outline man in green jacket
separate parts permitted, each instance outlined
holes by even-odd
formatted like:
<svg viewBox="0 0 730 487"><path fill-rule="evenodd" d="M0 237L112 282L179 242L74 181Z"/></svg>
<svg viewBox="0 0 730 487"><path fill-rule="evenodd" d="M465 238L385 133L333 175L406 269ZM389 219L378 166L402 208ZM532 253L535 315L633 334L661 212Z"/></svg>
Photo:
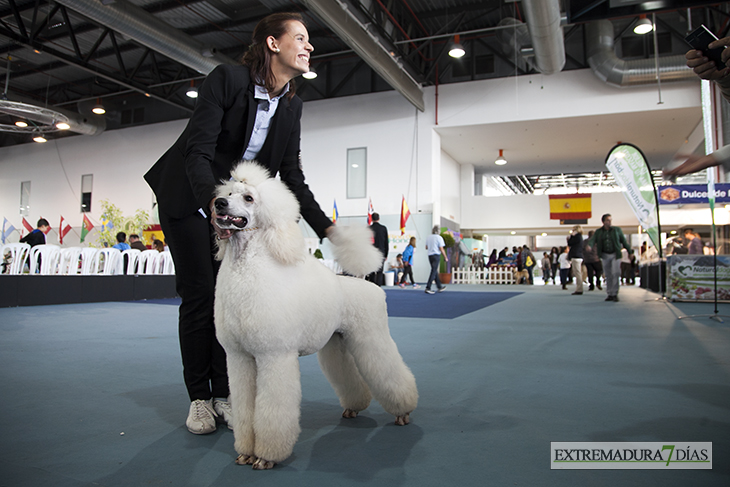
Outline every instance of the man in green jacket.
<svg viewBox="0 0 730 487"><path fill-rule="evenodd" d="M597 254L601 259L605 275L606 282L607 296L606 301L618 302L619 282L620 275L621 253L622 247L626 248L629 253L633 253L633 251L627 242L621 228L612 226L612 218L610 214L604 214L602 217L603 226L596 230L592 237L588 241L588 245L594 248Z"/></svg>

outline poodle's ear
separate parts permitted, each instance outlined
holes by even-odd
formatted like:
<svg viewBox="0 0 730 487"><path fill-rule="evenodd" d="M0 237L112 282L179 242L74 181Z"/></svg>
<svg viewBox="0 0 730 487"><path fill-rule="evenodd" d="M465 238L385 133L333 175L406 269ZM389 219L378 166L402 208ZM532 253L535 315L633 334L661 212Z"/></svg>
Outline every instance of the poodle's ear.
<svg viewBox="0 0 730 487"><path fill-rule="evenodd" d="M215 256L216 261L222 261L225 255L227 248L228 244L228 240L226 239L217 239L217 248Z"/></svg>
<svg viewBox="0 0 730 487"><path fill-rule="evenodd" d="M257 209L257 224L264 233L263 237L270 252L278 261L285 265L291 265L302 261L306 255L305 243L297 222L299 214L299 204L295 197L282 182L275 179L268 179L257 186L259 205Z"/></svg>
<svg viewBox="0 0 730 487"><path fill-rule="evenodd" d="M283 222L274 227L267 228L264 232L263 237L266 245L273 257L283 265L293 265L303 261L306 254L305 243L301 232L297 223L293 221L288 222Z"/></svg>

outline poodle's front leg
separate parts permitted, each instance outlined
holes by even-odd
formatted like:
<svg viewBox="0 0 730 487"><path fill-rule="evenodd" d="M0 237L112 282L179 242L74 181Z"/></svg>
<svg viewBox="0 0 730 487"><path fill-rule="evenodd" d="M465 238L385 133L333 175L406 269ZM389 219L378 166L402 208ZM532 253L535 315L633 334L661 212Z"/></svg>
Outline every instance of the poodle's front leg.
<svg viewBox="0 0 730 487"><path fill-rule="evenodd" d="M290 456L300 432L299 420L300 416L301 389L298 352L286 354L261 356L256 357L257 372L254 428L256 440L255 447L255 455L258 459L254 465L256 469L272 468L275 463L283 461Z"/></svg>
<svg viewBox="0 0 730 487"><path fill-rule="evenodd" d="M256 393L256 362L253 356L240 349L229 350L227 352L227 363L231 401L234 439L234 447L239 456L235 462L239 464L252 464L254 460L254 450L255 440L253 424Z"/></svg>

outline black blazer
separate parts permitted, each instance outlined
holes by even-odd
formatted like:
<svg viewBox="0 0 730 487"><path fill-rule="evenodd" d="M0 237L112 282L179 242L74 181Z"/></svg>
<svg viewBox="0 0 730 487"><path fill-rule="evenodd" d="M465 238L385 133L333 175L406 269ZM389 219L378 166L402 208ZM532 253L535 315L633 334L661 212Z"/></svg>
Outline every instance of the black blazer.
<svg viewBox="0 0 730 487"><path fill-rule="evenodd" d="M201 207L208 215L210 202L213 198L216 185L230 178L231 169L241 160L250 140L255 120L257 104L254 98L254 86L247 66L219 65L208 76L200 88L193 115L180 137L144 176L156 196L160 211L174 218L182 218L195 213ZM333 224L322 211L305 182L299 159L300 147L300 121L302 109L302 100L296 96L290 99L283 97L280 101L264 144L256 160L268 170L272 177L279 173L281 179L297 197L302 215L320 237L324 238L326 228Z"/></svg>
<svg viewBox="0 0 730 487"><path fill-rule="evenodd" d="M387 228L378 222L373 222L370 227L374 234L374 246L379 249L382 254L384 259L386 259L388 255L388 233Z"/></svg>

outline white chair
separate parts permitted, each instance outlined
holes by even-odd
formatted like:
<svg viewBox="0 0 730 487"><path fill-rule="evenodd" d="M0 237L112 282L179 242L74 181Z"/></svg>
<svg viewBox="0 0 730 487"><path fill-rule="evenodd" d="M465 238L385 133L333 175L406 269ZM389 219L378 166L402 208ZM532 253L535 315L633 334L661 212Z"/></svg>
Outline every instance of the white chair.
<svg viewBox="0 0 730 487"><path fill-rule="evenodd" d="M99 260L97 256L99 252L99 249L88 247L81 249L81 275L90 275L98 273L98 268Z"/></svg>
<svg viewBox="0 0 730 487"><path fill-rule="evenodd" d="M159 269L161 258L161 253L156 250L146 250L141 253L139 262L138 273L141 274L160 274Z"/></svg>
<svg viewBox="0 0 730 487"><path fill-rule="evenodd" d="M141 252L140 250L136 249L129 249L122 251L122 264L126 257L127 261L125 273L129 275L137 273L137 266Z"/></svg>
<svg viewBox="0 0 730 487"><path fill-rule="evenodd" d="M175 275L175 268L173 259L170 251L164 251L160 254L162 258L161 261L161 274L170 275Z"/></svg>
<svg viewBox="0 0 730 487"><path fill-rule="evenodd" d="M32 247L30 253L30 274L34 274L38 273L42 275L47 275L56 274L60 258L60 247L56 245L43 244Z"/></svg>
<svg viewBox="0 0 730 487"><path fill-rule="evenodd" d="M82 249L79 247L60 248L60 259L58 267L58 274L68 275L79 274L80 270L80 263L82 260Z"/></svg>
<svg viewBox="0 0 730 487"><path fill-rule="evenodd" d="M103 248L105 249L100 249L95 258L96 264L96 268L98 269L98 273L105 275L111 275L122 274L123 270L123 262L121 256L122 255L120 250L113 248Z"/></svg>
<svg viewBox="0 0 730 487"><path fill-rule="evenodd" d="M10 243L0 246L0 258L3 258L9 251L11 259L6 273L16 275L22 274L25 262L27 261L31 248L29 244L25 243Z"/></svg>

